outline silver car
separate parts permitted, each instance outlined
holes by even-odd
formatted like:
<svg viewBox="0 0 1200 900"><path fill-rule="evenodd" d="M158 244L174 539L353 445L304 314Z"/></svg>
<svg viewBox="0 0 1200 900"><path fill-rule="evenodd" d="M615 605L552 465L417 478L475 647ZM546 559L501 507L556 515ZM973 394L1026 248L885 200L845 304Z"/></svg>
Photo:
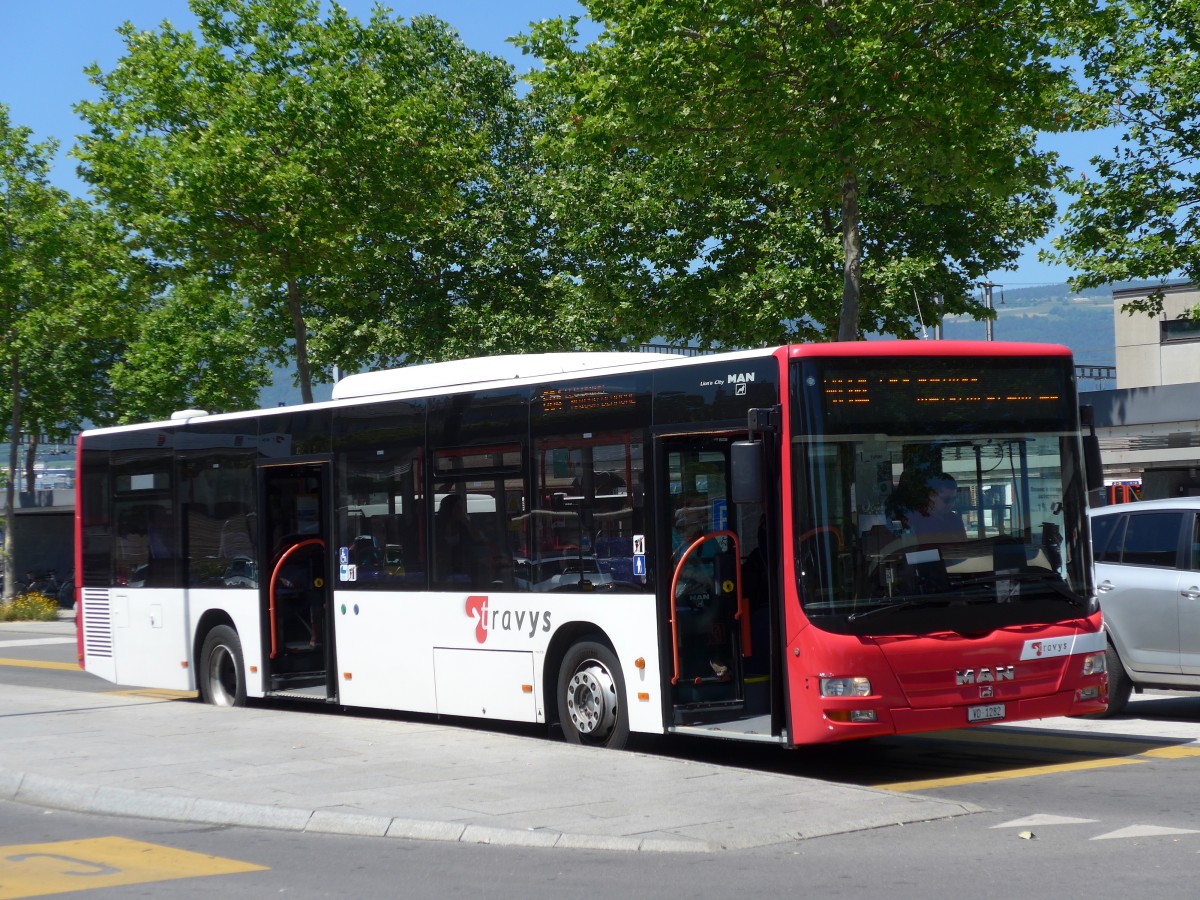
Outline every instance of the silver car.
<svg viewBox="0 0 1200 900"><path fill-rule="evenodd" d="M1200 689L1200 496L1136 502L1094 509L1090 512L1096 584L1108 638L1109 716L1120 713L1132 692L1149 687L1176 689Z"/></svg>

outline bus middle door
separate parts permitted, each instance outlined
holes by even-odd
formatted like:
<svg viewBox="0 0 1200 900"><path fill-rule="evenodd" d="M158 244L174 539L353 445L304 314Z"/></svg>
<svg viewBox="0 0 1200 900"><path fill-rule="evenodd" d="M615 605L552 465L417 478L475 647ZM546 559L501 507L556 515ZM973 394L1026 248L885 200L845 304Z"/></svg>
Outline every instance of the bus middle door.
<svg viewBox="0 0 1200 900"><path fill-rule="evenodd" d="M749 641L748 610L742 588L742 558L746 544L744 531L757 528L752 512L732 505L728 495L731 438L708 435L662 438L660 458L664 472L658 500L660 541L672 551L663 575L670 635L670 678L675 725L736 719L741 715L745 693L744 655Z"/></svg>

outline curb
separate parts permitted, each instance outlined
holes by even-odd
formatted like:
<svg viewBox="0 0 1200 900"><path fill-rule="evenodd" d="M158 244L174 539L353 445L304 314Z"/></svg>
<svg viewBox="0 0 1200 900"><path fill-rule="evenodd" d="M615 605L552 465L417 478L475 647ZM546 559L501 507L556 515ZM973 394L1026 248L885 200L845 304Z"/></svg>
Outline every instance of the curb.
<svg viewBox="0 0 1200 900"><path fill-rule="evenodd" d="M14 772L0 768L0 800L76 812L201 824L237 826L297 832L526 847L582 849L637 852L708 853L727 848L702 841L560 833L361 814L325 809L311 810L166 795L120 788L83 785L52 777Z"/></svg>

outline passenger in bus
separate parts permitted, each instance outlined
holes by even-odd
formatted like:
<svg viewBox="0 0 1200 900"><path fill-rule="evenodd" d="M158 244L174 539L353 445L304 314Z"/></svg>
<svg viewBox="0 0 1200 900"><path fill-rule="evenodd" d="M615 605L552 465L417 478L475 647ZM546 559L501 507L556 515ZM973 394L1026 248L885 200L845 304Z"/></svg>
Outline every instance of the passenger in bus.
<svg viewBox="0 0 1200 900"><path fill-rule="evenodd" d="M170 585L174 581L175 531L170 511L154 504L147 509L147 554L146 565L143 573L143 583L148 586Z"/></svg>
<svg viewBox="0 0 1200 900"><path fill-rule="evenodd" d="M481 530L470 521L463 496L457 493L449 493L441 500L436 517L435 530L437 541L437 570L440 581L454 583L460 582L479 587L485 586L487 582L487 564L489 553L486 539Z"/></svg>
<svg viewBox="0 0 1200 900"><path fill-rule="evenodd" d="M953 477L943 472L934 472L922 478L917 470L906 470L902 476L890 504L906 528L911 531L921 546L968 540L962 518L954 508L957 501L957 484Z"/></svg>
<svg viewBox="0 0 1200 900"><path fill-rule="evenodd" d="M1061 572L1062 566L1062 555L1061 546L1064 541L1059 526L1053 522L1042 522L1041 548L1054 572Z"/></svg>

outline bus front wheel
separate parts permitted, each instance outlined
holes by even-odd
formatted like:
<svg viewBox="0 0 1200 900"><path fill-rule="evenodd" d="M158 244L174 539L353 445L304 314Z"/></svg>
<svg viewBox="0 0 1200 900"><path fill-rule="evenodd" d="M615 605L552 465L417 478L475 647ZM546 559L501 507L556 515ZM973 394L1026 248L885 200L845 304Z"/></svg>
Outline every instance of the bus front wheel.
<svg viewBox="0 0 1200 900"><path fill-rule="evenodd" d="M560 667L558 683L558 706L564 738L571 743L606 747L612 749L621 749L626 745L629 734L629 723L625 700L625 685L617 658L607 646L595 640L585 640L573 645L565 656Z"/></svg>
<svg viewBox="0 0 1200 900"><path fill-rule="evenodd" d="M216 706L238 707L245 706L247 701L242 649L239 636L231 626L218 625L209 632L203 644L198 688L202 700Z"/></svg>

